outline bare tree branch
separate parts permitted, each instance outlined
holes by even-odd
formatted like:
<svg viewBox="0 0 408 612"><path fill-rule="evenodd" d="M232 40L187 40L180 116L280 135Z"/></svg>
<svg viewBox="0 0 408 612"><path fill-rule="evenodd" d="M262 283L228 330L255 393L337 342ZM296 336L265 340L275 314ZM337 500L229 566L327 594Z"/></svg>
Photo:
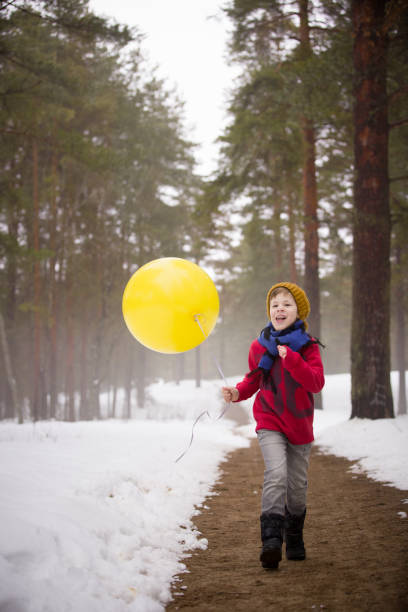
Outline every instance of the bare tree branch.
<svg viewBox="0 0 408 612"><path fill-rule="evenodd" d="M408 124L408 117L403 119L402 120L391 123L388 125L389 129L394 129L392 128L398 127L402 125Z"/></svg>
<svg viewBox="0 0 408 612"><path fill-rule="evenodd" d="M389 179L390 184L392 182L394 182L403 180L407 180L408 179L408 175L403 175L395 177Z"/></svg>

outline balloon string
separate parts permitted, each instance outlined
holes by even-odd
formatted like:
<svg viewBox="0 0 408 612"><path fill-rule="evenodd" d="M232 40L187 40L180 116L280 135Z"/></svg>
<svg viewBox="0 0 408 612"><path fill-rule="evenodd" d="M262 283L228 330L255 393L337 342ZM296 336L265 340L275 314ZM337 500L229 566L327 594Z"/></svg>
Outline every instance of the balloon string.
<svg viewBox="0 0 408 612"><path fill-rule="evenodd" d="M226 386L228 386L228 383L226 379L218 362L214 356L212 356L212 358L219 373L224 382L225 382ZM205 338L207 340L207 336L204 331L202 327L198 317L203 315L198 314L193 316L195 321L198 325Z"/></svg>
<svg viewBox="0 0 408 612"><path fill-rule="evenodd" d="M191 432L191 438L189 444L185 450L182 453L175 461L175 463L176 463L181 460L188 451L192 445L194 437L194 430L196 425L202 417L206 415L211 419L213 419L208 411L209 410L205 410L197 417L193 424ZM225 406L221 413L214 419L216 421L221 419L229 408L229 403L225 405Z"/></svg>
<svg viewBox="0 0 408 612"><path fill-rule="evenodd" d="M211 419L212 418L208 410L205 410L197 417L193 424L191 432L191 437L190 442L188 446L183 452L175 461L175 464L182 459L182 458L188 451L192 445L194 437L194 430L196 425L203 416L206 415ZM228 383L216 358L213 355L213 360L220 375L227 387ZM222 418L225 414L230 406L230 401L225 406L221 412L214 420L216 421ZM198 314L194 316L194 320L198 325L204 336L207 340L207 336L204 331L199 321L198 317L203 315Z"/></svg>
<svg viewBox="0 0 408 612"><path fill-rule="evenodd" d="M198 416L193 424L191 432L191 437L189 445L175 461L175 463L176 463L181 460L183 456L187 453L191 446L193 442L194 436L194 429L199 420L205 415L210 416L207 410L205 411L204 411Z"/></svg>

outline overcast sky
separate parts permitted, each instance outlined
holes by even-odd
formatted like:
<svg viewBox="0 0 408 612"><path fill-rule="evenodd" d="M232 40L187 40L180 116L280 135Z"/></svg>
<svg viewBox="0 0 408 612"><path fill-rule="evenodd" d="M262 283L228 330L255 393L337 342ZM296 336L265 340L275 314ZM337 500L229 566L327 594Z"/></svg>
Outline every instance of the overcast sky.
<svg viewBox="0 0 408 612"><path fill-rule="evenodd" d="M151 63L158 66L158 74L166 80L170 86L176 85L179 96L185 103L186 118L189 138L200 145L197 154L200 172L206 176L215 170L218 147L213 142L219 136L226 122L226 112L227 94L231 87L235 70L226 63L229 22L221 10L222 0L90 0L90 7L93 12L106 17L112 16L120 23L138 27L145 35L143 48L150 58Z"/></svg>

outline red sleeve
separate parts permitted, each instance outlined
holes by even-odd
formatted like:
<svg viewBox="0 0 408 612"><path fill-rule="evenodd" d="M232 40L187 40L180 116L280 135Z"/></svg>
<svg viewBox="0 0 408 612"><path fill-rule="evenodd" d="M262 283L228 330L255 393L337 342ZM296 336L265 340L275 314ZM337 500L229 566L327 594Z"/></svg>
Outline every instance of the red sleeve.
<svg viewBox="0 0 408 612"><path fill-rule="evenodd" d="M323 387L325 382L324 375L323 366L318 345L314 343L308 345L301 353L295 352L288 347L286 357L283 361L284 368L287 369L295 381L302 385L305 390L312 393L319 393Z"/></svg>
<svg viewBox="0 0 408 612"><path fill-rule="evenodd" d="M258 342L257 340L254 340L250 347L248 358L249 371L241 382L235 385L239 392L239 401L247 399L259 390L262 373L259 371L251 375L250 372L258 367L259 362L265 350Z"/></svg>

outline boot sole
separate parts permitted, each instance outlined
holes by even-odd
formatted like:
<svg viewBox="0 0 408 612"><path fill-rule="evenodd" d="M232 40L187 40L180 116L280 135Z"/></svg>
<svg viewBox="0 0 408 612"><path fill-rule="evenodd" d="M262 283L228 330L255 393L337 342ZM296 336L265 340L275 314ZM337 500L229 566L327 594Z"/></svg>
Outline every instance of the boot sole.
<svg viewBox="0 0 408 612"><path fill-rule="evenodd" d="M279 563L282 559L282 554L280 549L276 548L277 549L271 549L263 551L260 556L260 560L264 569L278 569Z"/></svg>
<svg viewBox="0 0 408 612"><path fill-rule="evenodd" d="M297 561L301 561L305 560L306 556L306 554L304 553L296 554L292 554L287 552L286 555L287 560Z"/></svg>

